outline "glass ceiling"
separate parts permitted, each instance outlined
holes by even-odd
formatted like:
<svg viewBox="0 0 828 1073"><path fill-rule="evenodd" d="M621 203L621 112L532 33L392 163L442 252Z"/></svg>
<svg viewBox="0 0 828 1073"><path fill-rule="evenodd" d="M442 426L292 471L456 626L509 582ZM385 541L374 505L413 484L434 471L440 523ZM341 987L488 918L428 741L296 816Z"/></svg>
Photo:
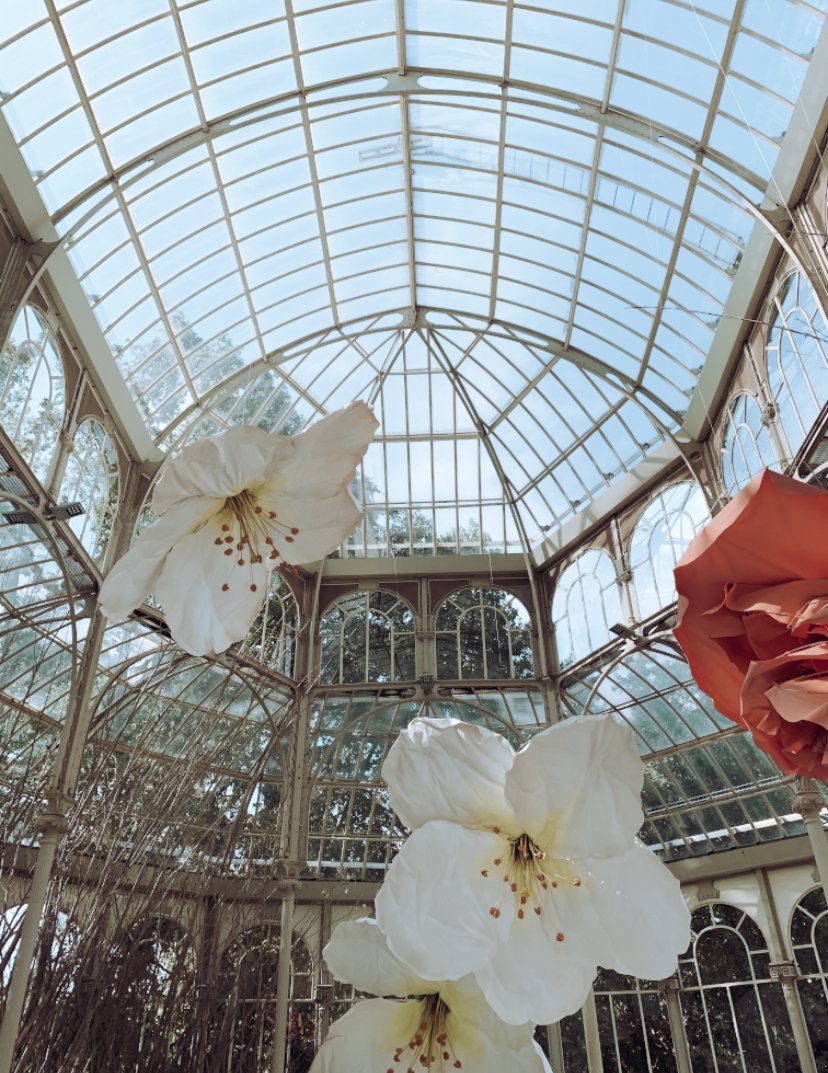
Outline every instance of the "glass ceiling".
<svg viewBox="0 0 828 1073"><path fill-rule="evenodd" d="M119 369L155 441L164 448L239 420L292 432L314 417L359 397L376 401L383 425L360 482L367 502L386 519L383 537L367 526L352 542L352 554L388 551L389 511L404 511L413 543L418 511L431 519L433 547L476 520L481 546L515 548L558 526L680 426L755 222L740 198L762 202L823 22L827 0L606 0L521 3L513 0L121 0L27 1L3 0L0 105L71 258Z"/></svg>

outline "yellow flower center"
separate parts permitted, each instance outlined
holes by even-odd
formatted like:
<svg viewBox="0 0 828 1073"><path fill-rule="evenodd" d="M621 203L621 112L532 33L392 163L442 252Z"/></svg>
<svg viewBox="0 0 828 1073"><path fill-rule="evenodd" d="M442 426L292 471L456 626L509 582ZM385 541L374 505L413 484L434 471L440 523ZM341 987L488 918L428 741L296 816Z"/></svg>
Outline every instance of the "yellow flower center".
<svg viewBox="0 0 828 1073"><path fill-rule="evenodd" d="M275 545L274 539L280 539L291 544L300 530L281 521L274 510L266 510L250 490L245 490L227 498L219 516L222 521L220 535L215 538L214 543L219 551L228 557L234 556L237 566L242 567L262 563L265 558L274 561L280 558L280 552ZM225 581L221 586L222 592L227 592L231 585ZM250 582L250 589L255 592L257 588L256 582Z"/></svg>
<svg viewBox="0 0 828 1073"><path fill-rule="evenodd" d="M507 837L508 849L503 856L494 858L492 862L497 872L487 868L480 871L483 878L500 878L507 886L508 890L514 897L517 907L516 917L519 921L524 920L529 911L538 916L542 915L542 897L558 888L560 884L565 883L577 888L583 886L580 876L557 873L549 866L547 852L539 847L528 834L524 833L514 838ZM490 906L489 913L494 919L502 914L498 904ZM565 940L564 932L557 932L556 939L560 942ZM495 834L501 834L500 829L495 827Z"/></svg>
<svg viewBox="0 0 828 1073"><path fill-rule="evenodd" d="M422 1014L417 1030L408 1042L394 1051L393 1058L394 1066L389 1066L387 1073L420 1073L424 1069L431 1070L435 1073L442 1073L451 1069L462 1069L462 1063L456 1056L450 1042L446 1028L446 1021L450 1010L438 994L434 994L421 997Z"/></svg>

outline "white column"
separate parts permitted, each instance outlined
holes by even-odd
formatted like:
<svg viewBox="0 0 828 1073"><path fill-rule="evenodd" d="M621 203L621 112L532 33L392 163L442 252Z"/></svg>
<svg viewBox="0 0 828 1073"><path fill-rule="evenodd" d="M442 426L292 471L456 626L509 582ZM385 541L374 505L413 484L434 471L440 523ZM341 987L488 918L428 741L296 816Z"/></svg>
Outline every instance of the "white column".
<svg viewBox="0 0 828 1073"><path fill-rule="evenodd" d="M547 1037L550 1063L553 1073L563 1073L564 1069L564 1061L560 1021L546 1026Z"/></svg>
<svg viewBox="0 0 828 1073"><path fill-rule="evenodd" d="M288 1029L293 923L295 897L299 883L294 880L285 880L281 909L279 957L277 975L276 1007L274 1031L272 1073L285 1073Z"/></svg>
<svg viewBox="0 0 828 1073"><path fill-rule="evenodd" d="M0 1029L0 1073L10 1073L15 1045L21 1022L33 958L46 901L49 882L59 840L67 826L66 815L70 807L92 712L90 702L105 626L103 616L97 610L91 623L84 647L76 686L77 694L61 728L58 750L51 773L46 808L38 823L41 836L11 978L9 993Z"/></svg>
<svg viewBox="0 0 828 1073"><path fill-rule="evenodd" d="M599 1030L594 991L590 990L589 995L582 1008L582 1014L584 1027L587 1056L587 1063L588 1073L603 1073L603 1062L600 1044Z"/></svg>
<svg viewBox="0 0 828 1073"><path fill-rule="evenodd" d="M47 895L47 891L59 837L66 829L66 819L55 800L52 811L48 811L41 816L39 823L41 838L30 887L18 946L15 957L3 1019L0 1025L0 1070L7 1073L11 1068L33 960Z"/></svg>
<svg viewBox="0 0 828 1073"><path fill-rule="evenodd" d="M828 838L822 825L821 812L825 805L824 799L813 780L805 778L797 778L798 792L793 802L793 809L802 816L810 843L821 884L828 901Z"/></svg>
<svg viewBox="0 0 828 1073"><path fill-rule="evenodd" d="M690 1058L679 994L680 984L677 976L671 976L659 983L659 990L666 1003L678 1073L692 1073Z"/></svg>

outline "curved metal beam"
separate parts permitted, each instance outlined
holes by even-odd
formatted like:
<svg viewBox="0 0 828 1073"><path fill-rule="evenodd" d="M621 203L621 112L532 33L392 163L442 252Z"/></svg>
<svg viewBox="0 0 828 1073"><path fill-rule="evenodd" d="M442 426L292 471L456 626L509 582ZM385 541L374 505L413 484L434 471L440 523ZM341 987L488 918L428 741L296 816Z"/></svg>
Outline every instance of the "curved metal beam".
<svg viewBox="0 0 828 1073"><path fill-rule="evenodd" d="M309 349L317 342L325 340L334 332L345 342L373 332L410 331L412 324L437 331L452 331L453 327L430 323L423 318L431 312L464 318L468 321L479 321L479 327L463 324L457 326L483 333L502 327L510 338L547 351L554 360L565 360L603 379L614 389L630 397L642 398L660 413L674 421L676 429L681 426L683 418L648 388L591 354L536 331L499 318L484 318L456 309L417 306L376 311L340 325L332 325L320 332L312 333L291 343L291 354L276 350L258 359L211 388L205 395L181 412L158 438L167 438L172 430L184 424L200 410L212 404L227 391L243 386L265 371L276 371L283 362L295 359L297 350ZM385 324L372 329L363 326L371 316L384 317L395 313L400 315L400 324L394 329ZM516 401L524 398L553 365L551 360L526 387ZM298 392L313 401L307 389L295 388ZM349 335L348 324L362 325ZM660 429L663 425L663 417L653 418ZM642 403L642 407L650 414L649 406Z"/></svg>
<svg viewBox="0 0 828 1073"><path fill-rule="evenodd" d="M489 100L511 90L517 103L521 90L530 93L532 106L592 121L598 126L609 127L665 148L675 145L686 152L677 154L685 167L704 171L707 162L715 164L764 192L766 181L725 154L710 148L703 148L692 138L678 130L631 112L604 106L601 101L561 88L514 79L505 80L497 76L432 68L409 68L403 75L395 69L370 71L292 91L240 108L191 131L150 148L80 192L52 218L55 225L75 213L90 199L101 193L108 195L97 202L92 212L97 212L113 194L112 187L117 184L122 190L148 175L154 169L226 133L252 126L301 109L386 96L414 95L475 96L466 85L470 80L491 89L478 95ZM333 96L325 92L336 87L359 86L371 77L385 79L385 88ZM448 82L454 79L467 83L459 90L421 86L419 80L424 77L438 77ZM74 223L67 236L86 220L84 215ZM710 178L719 179L718 173L710 172Z"/></svg>

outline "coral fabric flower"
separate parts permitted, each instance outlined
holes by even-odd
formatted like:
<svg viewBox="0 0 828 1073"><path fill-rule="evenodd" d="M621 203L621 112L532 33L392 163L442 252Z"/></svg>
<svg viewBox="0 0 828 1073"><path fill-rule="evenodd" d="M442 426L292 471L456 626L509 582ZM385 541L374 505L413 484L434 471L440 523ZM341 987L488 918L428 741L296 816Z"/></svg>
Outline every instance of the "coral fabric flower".
<svg viewBox="0 0 828 1073"><path fill-rule="evenodd" d="M143 532L109 573L100 590L100 604L105 614L116 622L125 618L153 591L164 609L172 635L182 648L194 655L217 654L246 635L266 596L270 572L276 565L312 562L329 554L358 523L361 513L347 487L379 424L366 404L358 402L329 415L295 437L275 435L254 427L241 426L189 445L167 464L153 496L153 508L159 519Z"/></svg>
<svg viewBox="0 0 828 1073"><path fill-rule="evenodd" d="M386 1073L390 1069L404 1073L450 1073L460 1070L477 1073L552 1073L533 1037L532 1024L515 1026L502 1023L485 1004L483 996L471 977L455 982L430 983L411 973L393 956L374 920L366 919L339 924L323 953L334 978L354 985L359 990L385 997L358 1002L348 1013L335 1022L312 1067L312 1073Z"/></svg>
<svg viewBox="0 0 828 1073"><path fill-rule="evenodd" d="M767 470L739 493L695 538L675 569L680 609L675 634L688 659L693 676L721 713L749 729L759 747L768 752L784 771L828 779L828 553L819 535L828 527L828 493Z"/></svg>
<svg viewBox="0 0 828 1073"><path fill-rule="evenodd" d="M471 972L497 1016L510 1023L551 1023L579 1009L588 995L598 965L635 976L658 980L673 972L690 939L689 914L675 879L655 855L634 840L643 820L640 799L644 770L629 731L607 716L570 718L537 735L516 754L499 734L451 719L415 719L393 745L382 769L394 808L412 833L393 862L376 900L377 921L396 957L424 979L454 980Z"/></svg>

